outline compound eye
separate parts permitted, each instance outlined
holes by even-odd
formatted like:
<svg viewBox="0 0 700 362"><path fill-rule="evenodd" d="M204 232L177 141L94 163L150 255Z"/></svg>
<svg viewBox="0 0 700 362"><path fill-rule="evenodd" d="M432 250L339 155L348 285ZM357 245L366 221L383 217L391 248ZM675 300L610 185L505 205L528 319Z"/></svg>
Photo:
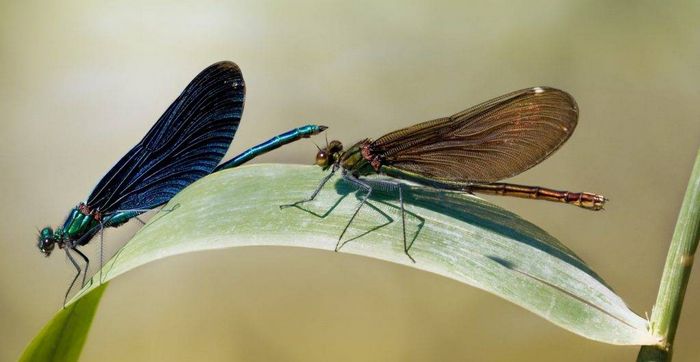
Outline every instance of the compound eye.
<svg viewBox="0 0 700 362"><path fill-rule="evenodd" d="M328 154L324 151L322 150L317 153L316 158L315 164L319 166L325 167L328 163Z"/></svg>
<svg viewBox="0 0 700 362"><path fill-rule="evenodd" d="M38 238L37 247L45 256L49 256L51 252L54 248L57 241L56 236L53 230L49 227L44 227L40 232Z"/></svg>
<svg viewBox="0 0 700 362"><path fill-rule="evenodd" d="M41 239L38 241L38 245L37 245L39 249L44 255L48 257L51 253L54 248L56 242L52 239Z"/></svg>

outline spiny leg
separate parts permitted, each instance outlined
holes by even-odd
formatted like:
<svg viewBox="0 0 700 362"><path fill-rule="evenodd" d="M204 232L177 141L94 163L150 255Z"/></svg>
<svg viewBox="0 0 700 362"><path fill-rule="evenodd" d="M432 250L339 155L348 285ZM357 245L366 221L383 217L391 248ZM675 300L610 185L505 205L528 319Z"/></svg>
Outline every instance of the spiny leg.
<svg viewBox="0 0 700 362"><path fill-rule="evenodd" d="M372 233L393 223L394 219L390 217L387 213L381 210L381 209L369 202L368 201L365 205L373 210L379 214L387 220L385 223L372 227L361 233L353 236L345 240L341 243L340 248L342 248L346 244L350 242L361 238ZM380 201L379 203L384 203ZM392 204L388 206L393 206Z"/></svg>
<svg viewBox="0 0 700 362"><path fill-rule="evenodd" d="M319 193L324 186L330 179L334 174L336 170L334 169L325 177L324 177L313 193L311 195L309 198L295 202L291 204L279 205L280 209L289 208L287 207L292 207L308 202L313 201L315 198Z"/></svg>
<svg viewBox="0 0 700 362"><path fill-rule="evenodd" d="M399 183L395 185L398 189L400 205L401 213L402 225L403 237L404 251L411 261L415 263L415 259L409 254L409 250L412 245L411 243L410 247L407 243L406 234L405 211L403 197L401 184Z"/></svg>
<svg viewBox="0 0 700 362"><path fill-rule="evenodd" d="M89 260L86 255L76 248L72 249L74 251L85 261L85 267L83 275L82 283L82 287L84 287L87 273L89 270Z"/></svg>
<svg viewBox="0 0 700 362"><path fill-rule="evenodd" d="M371 183L379 186L379 188L385 191L389 191L398 190L399 200L401 213L402 227L403 239L404 251L411 261L415 263L415 259L409 254L410 247L413 245L408 245L406 234L405 211L402 188L401 183L384 180L372 180Z"/></svg>
<svg viewBox="0 0 700 362"><path fill-rule="evenodd" d="M99 232L100 238L100 259L99 282L101 285L102 281L102 273L104 262L104 236L103 238L104 230L104 225L101 221L100 224L100 228ZM84 285L85 284L83 280L83 287Z"/></svg>
<svg viewBox="0 0 700 362"><path fill-rule="evenodd" d="M70 248L66 247L65 250L66 254L68 258L76 269L77 272L69 286L65 294L64 298L64 302L63 304L65 308L69 294L82 271L82 270L77 262L69 252Z"/></svg>
<svg viewBox="0 0 700 362"><path fill-rule="evenodd" d="M86 264L85 269L85 273L83 276L82 285L84 288L87 273L89 272L89 260L83 253L78 250L75 246L81 245L85 245L96 233L100 232L100 262L102 265L102 255L103 245L102 232L106 226L101 220L100 223L96 225L92 228L84 235L72 243L73 247L71 249L80 255Z"/></svg>
<svg viewBox="0 0 700 362"><path fill-rule="evenodd" d="M354 219L371 194L373 188L368 184L361 181L357 178L348 173L343 172L343 178L348 181L352 183L360 188L364 189L368 192L363 196L359 205L355 210L352 216L348 222L340 235L336 245L335 250L337 252L341 244L341 240Z"/></svg>
<svg viewBox="0 0 700 362"><path fill-rule="evenodd" d="M410 251L414 242L416 241L420 232L423 228L425 224L425 219L419 215L412 212L404 208L404 217L407 215L418 220L418 224L416 226L417 229L411 240L408 240L409 233L407 233L406 243L408 251ZM384 204L391 207L396 208L396 205L386 202L379 201Z"/></svg>

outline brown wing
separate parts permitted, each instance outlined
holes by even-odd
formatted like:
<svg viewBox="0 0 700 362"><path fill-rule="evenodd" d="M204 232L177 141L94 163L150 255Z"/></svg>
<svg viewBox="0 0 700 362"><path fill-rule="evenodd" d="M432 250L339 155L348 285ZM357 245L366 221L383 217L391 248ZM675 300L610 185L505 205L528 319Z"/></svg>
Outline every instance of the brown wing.
<svg viewBox="0 0 700 362"><path fill-rule="evenodd" d="M492 182L519 174L542 161L560 147L571 135L577 123L578 111L574 98L562 90L545 87L534 87L513 92L488 101L451 116L425 122L387 134L373 142L370 147L371 153L380 157L382 165L440 180L463 182Z"/></svg>

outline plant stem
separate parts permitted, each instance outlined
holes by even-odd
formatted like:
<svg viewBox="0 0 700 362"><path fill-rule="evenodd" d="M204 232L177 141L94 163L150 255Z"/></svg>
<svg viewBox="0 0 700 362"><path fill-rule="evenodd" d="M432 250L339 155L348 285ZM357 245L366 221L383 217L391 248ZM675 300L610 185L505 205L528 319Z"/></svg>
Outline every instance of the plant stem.
<svg viewBox="0 0 700 362"><path fill-rule="evenodd" d="M679 215L667 257L656 303L652 310L650 321L651 332L664 339L661 344L653 346L642 346L638 356L637 362L660 361L670 361L672 357L672 347L679 320L685 293L693 262L694 254L697 248L700 237L700 150L696 157L694 166Z"/></svg>

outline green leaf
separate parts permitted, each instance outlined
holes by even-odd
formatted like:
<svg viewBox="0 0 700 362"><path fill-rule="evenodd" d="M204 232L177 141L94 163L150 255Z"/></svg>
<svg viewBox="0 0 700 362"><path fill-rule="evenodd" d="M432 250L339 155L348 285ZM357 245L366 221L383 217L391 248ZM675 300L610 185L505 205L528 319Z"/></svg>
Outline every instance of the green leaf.
<svg viewBox="0 0 700 362"><path fill-rule="evenodd" d="M99 302L107 285L105 282L80 299L60 310L29 344L21 356L19 361L77 361L79 357Z"/></svg>
<svg viewBox="0 0 700 362"><path fill-rule="evenodd" d="M409 253L416 259L415 264L404 254L400 211L395 191L381 192L377 189L346 232L340 252L367 256L438 274L490 292L533 312L569 331L591 339L611 344L641 345L658 343L658 339L647 331L647 321L630 310L619 296L574 253L546 232L510 212L470 195L421 187L404 185L407 239L414 242ZM333 251L339 236L359 202L352 186L337 178L326 186L314 201L297 207L280 209L279 205L307 198L324 175L317 167L286 165L254 165L215 173L200 180L178 194L135 235L133 239L103 267L102 283L148 262L189 252L240 246L270 245L308 247ZM99 272L71 302L81 301L98 283Z"/></svg>

